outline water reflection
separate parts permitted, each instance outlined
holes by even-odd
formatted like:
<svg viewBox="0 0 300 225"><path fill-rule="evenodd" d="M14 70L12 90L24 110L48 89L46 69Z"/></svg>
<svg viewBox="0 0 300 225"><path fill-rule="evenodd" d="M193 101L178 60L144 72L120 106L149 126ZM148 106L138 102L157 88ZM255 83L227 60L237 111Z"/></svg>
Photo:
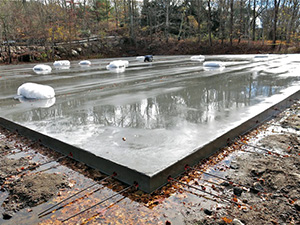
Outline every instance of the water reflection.
<svg viewBox="0 0 300 225"><path fill-rule="evenodd" d="M42 71L34 70L35 73L39 75L46 75L51 73L51 71Z"/></svg>
<svg viewBox="0 0 300 225"><path fill-rule="evenodd" d="M125 67L121 67L119 68L107 68L109 72L114 73L121 73L125 72L126 67L125 69Z"/></svg>
<svg viewBox="0 0 300 225"><path fill-rule="evenodd" d="M278 93L292 81L292 78L282 79L276 79L272 76L265 75L262 77L256 77L255 73L249 72L240 76L235 76L231 74L223 74L221 80L219 76L194 79L186 83L184 88L175 89L176 91L165 93L157 92L155 97L143 97L151 94L152 89L140 96L136 93L137 97L136 100L128 99L130 95L125 95L121 92L117 95L113 97L109 95L111 104L107 104L99 103L106 100L102 99L97 105L97 95L96 93L89 99L82 97L66 99L59 102L49 110L38 113L38 109L34 109L17 115L14 119L25 121L36 121L56 119L56 122L60 122L58 118L64 118L63 121L68 120L68 123L75 125L100 124L104 126L124 127L152 129L176 127L178 121L185 121L197 124L206 123L224 118L229 116L231 112L257 103L267 96L271 96ZM117 99L119 104L113 103L113 98ZM120 104L122 102L131 102L133 103Z"/></svg>
<svg viewBox="0 0 300 225"><path fill-rule="evenodd" d="M70 69L70 66L56 66L55 69L58 70L66 70Z"/></svg>
<svg viewBox="0 0 300 225"><path fill-rule="evenodd" d="M202 68L206 71L222 71L226 68L224 66L218 67L209 67L205 66Z"/></svg>
<svg viewBox="0 0 300 225"><path fill-rule="evenodd" d="M47 99L29 99L22 96L17 99L23 104L28 106L29 109L29 107L36 108L48 108L55 104L56 99L55 97Z"/></svg>

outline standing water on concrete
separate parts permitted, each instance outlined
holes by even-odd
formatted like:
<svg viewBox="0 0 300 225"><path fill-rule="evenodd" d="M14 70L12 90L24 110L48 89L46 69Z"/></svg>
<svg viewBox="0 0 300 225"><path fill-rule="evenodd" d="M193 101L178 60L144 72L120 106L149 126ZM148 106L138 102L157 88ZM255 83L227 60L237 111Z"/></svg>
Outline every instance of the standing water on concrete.
<svg viewBox="0 0 300 225"><path fill-rule="evenodd" d="M34 65L0 66L0 116L47 135L89 151L101 157L151 176L171 165L207 143L263 110L292 93L299 90L299 72L300 64L299 55L270 55L256 58L252 55L229 55L225 56L206 56L206 61L222 61L225 67L209 69L203 67L203 62L190 61L190 56L155 56L152 63L139 62L132 58L121 58L129 61L129 66L124 72L118 73L106 70L106 64L115 59L104 59L92 60L91 67L81 67L74 61L69 69L54 69L48 74L36 74L31 70ZM26 82L30 82L48 85L54 88L56 94L55 99L34 101L21 101L15 98L18 87Z"/></svg>

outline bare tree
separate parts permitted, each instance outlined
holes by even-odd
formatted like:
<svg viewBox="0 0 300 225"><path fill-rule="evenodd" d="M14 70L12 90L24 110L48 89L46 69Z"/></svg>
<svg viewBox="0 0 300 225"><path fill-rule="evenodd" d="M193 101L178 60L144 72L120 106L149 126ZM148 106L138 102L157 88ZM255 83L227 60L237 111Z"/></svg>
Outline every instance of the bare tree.
<svg viewBox="0 0 300 225"><path fill-rule="evenodd" d="M212 17L211 13L212 15L211 4L211 0L208 0L207 3L208 7L207 16L207 26L209 41L209 45L212 46L212 18L210 17Z"/></svg>
<svg viewBox="0 0 300 225"><path fill-rule="evenodd" d="M233 41L233 22L234 10L234 6L233 8L234 4L234 0L230 0L230 21L229 28L230 26L229 30L230 29L229 33L230 31L229 36L230 34L230 44L232 47Z"/></svg>
<svg viewBox="0 0 300 225"><path fill-rule="evenodd" d="M13 34L14 28L13 30L14 24L14 19L12 13L11 15L11 11L13 7L13 3L7 0L2 0L0 3L0 23L2 34L4 40L3 44L4 43L6 47L6 51L8 55L8 63L11 63L12 61L11 46L11 40L13 39L14 33Z"/></svg>
<svg viewBox="0 0 300 225"><path fill-rule="evenodd" d="M273 48L277 47L276 46L276 42L277 38L276 35L277 31L277 27L278 13L279 7L281 0L274 0L274 8L273 23L273 42L272 40Z"/></svg>

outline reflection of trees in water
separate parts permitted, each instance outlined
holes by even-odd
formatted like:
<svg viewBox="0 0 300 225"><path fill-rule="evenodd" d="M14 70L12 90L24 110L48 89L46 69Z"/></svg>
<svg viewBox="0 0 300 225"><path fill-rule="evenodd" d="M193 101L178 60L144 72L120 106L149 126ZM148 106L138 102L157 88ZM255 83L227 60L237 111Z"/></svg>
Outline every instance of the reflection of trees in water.
<svg viewBox="0 0 300 225"><path fill-rule="evenodd" d="M94 124L106 126L127 127L149 129L174 127L180 121L187 121L193 123L203 123L220 119L222 114L224 116L229 116L231 111L253 104L259 100L254 98L261 96L271 96L290 83L292 78L284 79L275 79L271 76L258 77L253 80L252 73L239 75L222 74L223 80L219 76L203 78L204 77L185 82L192 82L184 87L187 87L174 92L161 94L156 97L142 99L138 102L130 104L118 105L94 105L84 98L73 99L57 104L49 109L34 109L24 113L17 115L18 120L31 121L50 120L57 121L60 125L69 126L74 126Z"/></svg>

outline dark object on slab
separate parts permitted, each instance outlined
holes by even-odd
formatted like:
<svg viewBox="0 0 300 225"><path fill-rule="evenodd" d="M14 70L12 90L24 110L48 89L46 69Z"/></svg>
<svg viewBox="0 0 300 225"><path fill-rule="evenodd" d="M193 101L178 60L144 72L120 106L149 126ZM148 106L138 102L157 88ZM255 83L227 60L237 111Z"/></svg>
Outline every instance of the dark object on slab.
<svg viewBox="0 0 300 225"><path fill-rule="evenodd" d="M153 60L153 55L145 55L144 63L145 62L152 62Z"/></svg>

